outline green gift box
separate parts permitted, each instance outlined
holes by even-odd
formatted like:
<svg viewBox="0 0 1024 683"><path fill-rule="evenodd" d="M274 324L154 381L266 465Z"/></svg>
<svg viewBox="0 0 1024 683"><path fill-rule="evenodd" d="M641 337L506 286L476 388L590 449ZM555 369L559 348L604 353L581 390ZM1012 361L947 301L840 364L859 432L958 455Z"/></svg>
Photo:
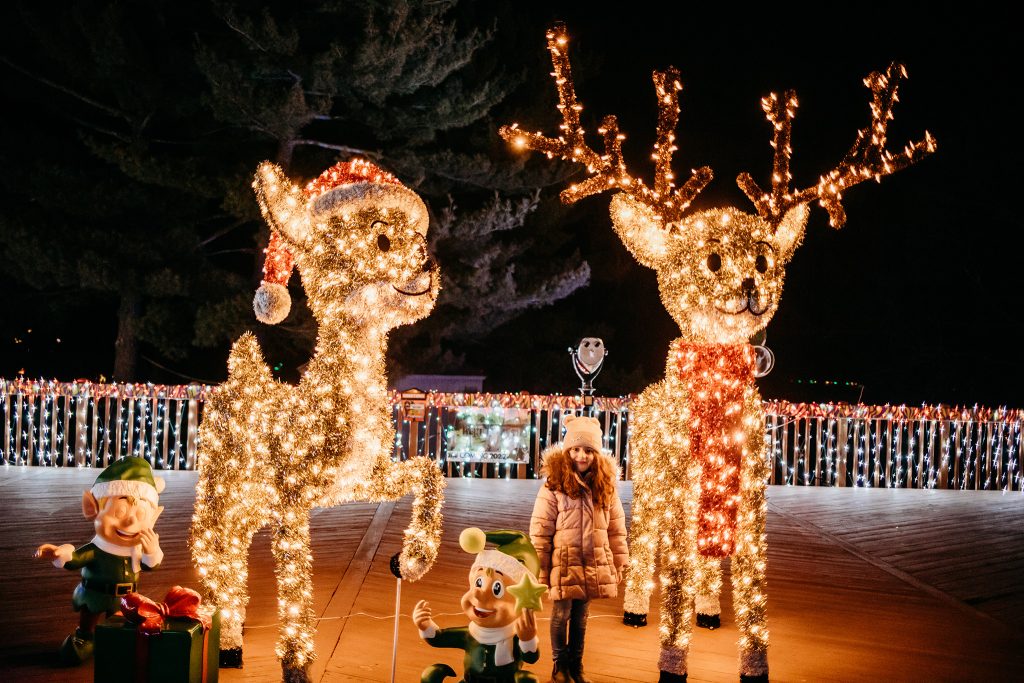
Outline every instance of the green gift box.
<svg viewBox="0 0 1024 683"><path fill-rule="evenodd" d="M118 615L96 627L94 657L94 683L218 683L220 613L218 609L212 616L210 629L204 631L202 623L196 619L172 617L165 618L161 631L153 635L145 635L131 622Z"/></svg>

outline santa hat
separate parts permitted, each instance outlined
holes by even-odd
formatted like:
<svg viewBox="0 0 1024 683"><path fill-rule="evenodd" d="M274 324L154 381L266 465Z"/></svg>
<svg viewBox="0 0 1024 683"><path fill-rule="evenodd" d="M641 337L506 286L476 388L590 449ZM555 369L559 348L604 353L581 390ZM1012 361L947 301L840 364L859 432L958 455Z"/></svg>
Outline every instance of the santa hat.
<svg viewBox="0 0 1024 683"><path fill-rule="evenodd" d="M158 494L165 489L165 479L154 476L152 468L146 460L140 457L125 457L110 465L100 473L90 491L95 498L130 496L151 502L154 506L158 506Z"/></svg>
<svg viewBox="0 0 1024 683"><path fill-rule="evenodd" d="M586 416L566 415L563 421L566 431L563 441L563 448L567 450L573 447L589 447L596 451L601 451L603 434L599 421L595 418Z"/></svg>
<svg viewBox="0 0 1024 683"><path fill-rule="evenodd" d="M472 568L482 567L496 570L509 577L514 582L518 582L528 573L534 578L540 573L540 563L536 550L527 535L520 531L508 530L498 530L485 532L475 526L462 530L459 541L463 550L470 553L477 553ZM484 549L487 542L495 544L497 549Z"/></svg>
<svg viewBox="0 0 1024 683"><path fill-rule="evenodd" d="M355 159L348 162L339 163L325 170L319 177L307 184L303 191L311 218L344 208L348 213L371 207L384 210L397 209L403 211L411 225L425 235L429 220L426 208L420 197L404 186L396 177L363 159ZM267 324L276 324L287 318L291 303L287 285L294 262L293 256L278 233L272 229L270 242L264 252L266 256L262 282L256 293L253 305L257 319Z"/></svg>

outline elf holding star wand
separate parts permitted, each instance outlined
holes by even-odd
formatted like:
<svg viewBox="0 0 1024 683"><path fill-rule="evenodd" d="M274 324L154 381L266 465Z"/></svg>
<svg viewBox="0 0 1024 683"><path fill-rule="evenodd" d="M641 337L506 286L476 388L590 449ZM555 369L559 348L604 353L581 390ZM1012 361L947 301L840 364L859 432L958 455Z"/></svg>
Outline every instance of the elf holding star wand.
<svg viewBox="0 0 1024 683"><path fill-rule="evenodd" d="M521 532L505 530L485 532L472 526L460 534L460 545L466 552L477 553L469 574L469 590L462 596L461 605L470 622L468 626L440 629L433 620L429 603L420 600L414 608L412 617L423 639L433 647L460 648L465 650L463 683L538 683L534 674L521 668L524 663L535 663L539 658L535 611L541 608L541 598L548 588L535 580L540 567L537 554L527 535ZM456 676L455 671L446 664L435 664L424 670L420 683L440 683L448 676ZM497 549L484 549L487 541L497 545Z"/></svg>

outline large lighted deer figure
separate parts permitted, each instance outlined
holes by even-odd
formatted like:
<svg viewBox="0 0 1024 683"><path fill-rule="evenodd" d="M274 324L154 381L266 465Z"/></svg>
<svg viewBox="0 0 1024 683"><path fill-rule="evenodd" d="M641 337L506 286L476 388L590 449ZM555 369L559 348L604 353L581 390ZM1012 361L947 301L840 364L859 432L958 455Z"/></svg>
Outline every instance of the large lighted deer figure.
<svg viewBox="0 0 1024 683"><path fill-rule="evenodd" d="M428 212L419 197L374 165L359 160L333 166L303 189L292 184L274 164L262 163L253 182L262 212L273 230L264 279L255 302L258 317L265 322L281 322L291 306L285 285L294 259L319 329L317 347L297 387L273 379L253 335L247 333L234 344L228 360L229 378L210 396L199 437L199 481L190 543L207 599L222 609L221 663L238 666L241 662L242 630L247 602L247 554L254 532L269 525L278 587L280 634L277 650L285 681L306 681L313 657L314 620L309 522L311 508L345 502L394 500L414 492L413 515L395 571L413 581L434 563L440 535L444 480L438 466L422 456L397 463L391 461L394 438L384 365L388 331L428 315L439 292L439 271L427 251Z"/></svg>
<svg viewBox="0 0 1024 683"><path fill-rule="evenodd" d="M680 189L674 189L671 161L678 113L679 73L673 68L654 74L659 111L654 157L656 172L653 189L628 173L621 152L622 136L613 115L602 120L603 155L586 145L570 71L565 28L558 24L547 33L563 120L557 139L505 126L500 134L515 145L586 165L589 178L561 193L566 204L606 190L617 191L610 202L614 230L639 262L656 270L662 302L682 331L668 353L666 378L648 387L633 404L631 445L634 492L631 529L631 560L625 597L626 623L645 623L657 557L661 590L660 682L685 682L695 602L716 611L721 558L731 556L734 609L739 635L740 681L767 681L766 570L766 485L769 468L762 403L754 383L754 352L747 340L767 326L778 306L786 266L802 238L812 200L827 209L834 227L843 226L842 192L853 185L898 171L935 149L930 135L895 154L886 151L886 131L904 68L895 64L865 80L873 95L871 122L839 165L806 190L790 190L790 130L797 103L794 93L765 98L761 104L774 130L775 153L771 189L765 192L744 172L737 181L757 209L755 216L731 207L688 213L689 204L713 177L710 168L699 168Z"/></svg>

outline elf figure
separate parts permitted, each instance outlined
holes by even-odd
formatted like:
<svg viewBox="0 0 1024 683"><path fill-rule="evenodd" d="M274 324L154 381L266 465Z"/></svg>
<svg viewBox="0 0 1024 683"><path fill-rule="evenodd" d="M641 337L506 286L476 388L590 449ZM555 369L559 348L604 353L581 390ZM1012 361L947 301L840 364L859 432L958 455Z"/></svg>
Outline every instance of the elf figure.
<svg viewBox="0 0 1024 683"><path fill-rule="evenodd" d="M164 507L158 506L158 495L165 486L164 479L155 476L148 462L140 457L126 457L109 466L100 473L91 489L82 494L83 515L94 523L95 535L90 542L76 549L70 544L61 545L43 544L36 550L35 557L53 561L54 566L72 570L81 569L82 580L73 593L72 606L79 614L79 627L64 640L59 652L62 663L70 665L82 663L92 655L95 626L103 614L110 616L119 609L121 596L136 591L139 572L152 570L160 564L164 556L153 528Z"/></svg>
<svg viewBox="0 0 1024 683"><path fill-rule="evenodd" d="M460 534L460 546L467 552L477 554L469 573L469 589L461 598L461 605L470 622L468 626L440 629L433 620L429 603L420 600L414 609L412 617L423 639L433 647L460 648L465 650L463 683L537 683L536 675L522 669L523 663L534 663L540 658L534 611L541 608L541 597L548 588L536 581L540 566L536 550L525 533L507 530L484 532L477 528L467 528ZM446 677L457 675L449 665L435 664L424 670L420 683L441 683ZM487 542L497 544L497 549L484 549Z"/></svg>

